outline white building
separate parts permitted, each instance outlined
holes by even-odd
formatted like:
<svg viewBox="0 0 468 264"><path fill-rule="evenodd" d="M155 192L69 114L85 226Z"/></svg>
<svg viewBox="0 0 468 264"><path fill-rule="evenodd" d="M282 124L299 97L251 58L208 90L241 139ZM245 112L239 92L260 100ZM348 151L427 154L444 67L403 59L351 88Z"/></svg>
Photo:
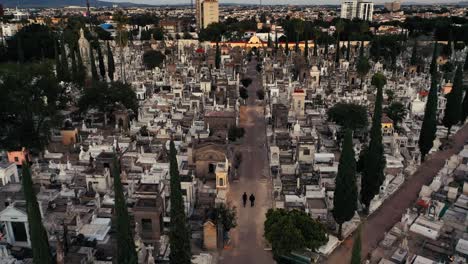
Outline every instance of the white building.
<svg viewBox="0 0 468 264"><path fill-rule="evenodd" d="M340 17L342 18L349 19L359 18L359 19L368 21L372 21L373 11L374 7L374 3L370 1L360 0L343 0L342 4L341 5L341 13Z"/></svg>
<svg viewBox="0 0 468 264"><path fill-rule="evenodd" d="M3 186L9 183L19 183L19 177L17 167L15 163L0 163L0 186Z"/></svg>

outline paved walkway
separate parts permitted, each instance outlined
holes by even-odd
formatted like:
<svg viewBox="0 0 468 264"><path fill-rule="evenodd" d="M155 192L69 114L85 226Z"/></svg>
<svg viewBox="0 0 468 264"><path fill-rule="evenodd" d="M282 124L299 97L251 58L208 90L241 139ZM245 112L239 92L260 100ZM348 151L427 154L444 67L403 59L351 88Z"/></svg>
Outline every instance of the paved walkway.
<svg viewBox="0 0 468 264"><path fill-rule="evenodd" d="M263 235L263 227L265 219L265 214L271 206L271 182L265 175L268 171L267 151L265 145L266 139L264 114L255 106L256 90L260 88L261 84L256 72L256 62L254 58L248 67L247 77L250 77L253 81L249 88L249 96L246 110L240 124L245 130L243 145L239 149L242 153L242 162L240 168L240 176L238 181L230 183L230 190L228 196L228 201L233 205L237 207L238 226L231 231L231 247L222 251L220 258L220 263L227 264L269 264L274 263L271 256L270 252L264 250L265 245ZM254 207L242 207L242 195L245 191L249 195L254 192L256 199Z"/></svg>
<svg viewBox="0 0 468 264"><path fill-rule="evenodd" d="M375 248L384 237L384 233L391 229L401 218L402 214L406 211L407 208L412 207L418 196L422 185L428 185L436 174L444 165L446 160L451 156L458 153L463 147L466 140L468 140L468 126L467 124L452 137L455 143L453 148L443 151L439 151L431 155L428 160L421 165L418 169L402 186L393 196L386 200L380 208L365 220L362 227L362 256L364 257ZM351 257L352 245L353 237L349 237L345 242L340 245L327 259L327 263L333 264L337 263L348 263Z"/></svg>

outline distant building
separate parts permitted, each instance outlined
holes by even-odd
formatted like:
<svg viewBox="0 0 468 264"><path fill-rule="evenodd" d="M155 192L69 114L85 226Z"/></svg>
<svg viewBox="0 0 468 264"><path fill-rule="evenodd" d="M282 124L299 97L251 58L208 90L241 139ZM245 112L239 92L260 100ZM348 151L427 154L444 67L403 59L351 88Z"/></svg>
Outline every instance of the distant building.
<svg viewBox="0 0 468 264"><path fill-rule="evenodd" d="M196 3L196 19L197 29L200 30L205 28L210 24L219 22L219 4L218 0L197 0Z"/></svg>
<svg viewBox="0 0 468 264"><path fill-rule="evenodd" d="M370 1L358 0L343 0L343 1L341 5L341 13L340 17L342 18L349 19L359 18L359 19L368 21L372 21L373 11L374 7L374 3Z"/></svg>
<svg viewBox="0 0 468 264"><path fill-rule="evenodd" d="M396 1L388 2L384 3L384 5L385 9L386 9L391 12L395 12L400 10L401 8L401 1L397 0Z"/></svg>

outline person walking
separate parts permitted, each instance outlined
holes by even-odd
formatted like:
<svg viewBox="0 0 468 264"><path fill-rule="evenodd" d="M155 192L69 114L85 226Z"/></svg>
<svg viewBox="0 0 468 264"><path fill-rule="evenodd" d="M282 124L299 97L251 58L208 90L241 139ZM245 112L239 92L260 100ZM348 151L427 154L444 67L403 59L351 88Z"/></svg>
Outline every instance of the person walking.
<svg viewBox="0 0 468 264"><path fill-rule="evenodd" d="M252 194L254 193L252 193L249 198L251 205L252 208L254 205L255 200L255 196Z"/></svg>
<svg viewBox="0 0 468 264"><path fill-rule="evenodd" d="M247 206L246 205L247 199L248 198L246 192L244 192L244 194L242 196L243 203L243 207Z"/></svg>

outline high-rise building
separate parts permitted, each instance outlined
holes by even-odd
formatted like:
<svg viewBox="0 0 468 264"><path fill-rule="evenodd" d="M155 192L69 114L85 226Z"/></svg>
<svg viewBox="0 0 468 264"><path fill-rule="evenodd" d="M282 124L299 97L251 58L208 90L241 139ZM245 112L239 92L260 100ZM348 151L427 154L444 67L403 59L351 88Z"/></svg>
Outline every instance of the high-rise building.
<svg viewBox="0 0 468 264"><path fill-rule="evenodd" d="M200 30L207 27L210 24L219 22L219 4L218 0L196 0L196 17L197 29Z"/></svg>
<svg viewBox="0 0 468 264"><path fill-rule="evenodd" d="M391 12L395 12L400 10L401 8L401 1L399 0L395 0L397 1L388 2L384 3L384 5L385 9L386 9Z"/></svg>
<svg viewBox="0 0 468 264"><path fill-rule="evenodd" d="M370 1L360 0L343 0L341 6L341 13L340 17L342 18L349 19L359 18L359 19L368 21L372 21L374 3Z"/></svg>

